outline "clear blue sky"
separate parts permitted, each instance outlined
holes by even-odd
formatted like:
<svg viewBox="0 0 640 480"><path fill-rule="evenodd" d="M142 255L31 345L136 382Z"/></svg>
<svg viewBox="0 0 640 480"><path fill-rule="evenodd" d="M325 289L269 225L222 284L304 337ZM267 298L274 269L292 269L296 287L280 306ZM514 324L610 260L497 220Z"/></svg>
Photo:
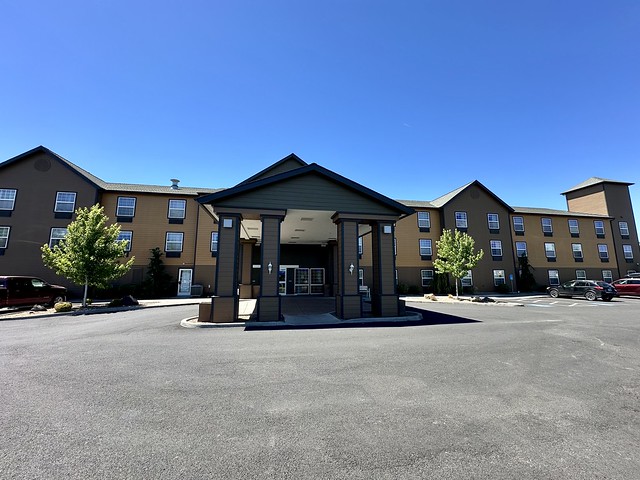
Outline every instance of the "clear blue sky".
<svg viewBox="0 0 640 480"><path fill-rule="evenodd" d="M0 161L42 144L107 181L166 184L175 176L188 186L229 187L294 151L307 162L315 162L393 198L430 200L477 178L510 205L566 208L560 192L593 176L640 183L640 2L636 0L364 1L339 0L191 1L80 0L68 1L0 0ZM636 216L640 216L640 184L631 187Z"/></svg>

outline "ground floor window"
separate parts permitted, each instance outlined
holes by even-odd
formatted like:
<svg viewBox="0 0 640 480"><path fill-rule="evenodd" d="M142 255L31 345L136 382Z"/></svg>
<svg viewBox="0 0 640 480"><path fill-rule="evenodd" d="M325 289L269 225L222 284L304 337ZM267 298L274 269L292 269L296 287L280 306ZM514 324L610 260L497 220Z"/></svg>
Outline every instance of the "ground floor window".
<svg viewBox="0 0 640 480"><path fill-rule="evenodd" d="M10 227L8 227L2 226L4 227L0 227L0 249L3 249L7 248L9 235L10 231Z"/></svg>
<svg viewBox="0 0 640 480"><path fill-rule="evenodd" d="M602 277L604 281L609 283L613 281L613 277L612 272L611 270L602 270Z"/></svg>
<svg viewBox="0 0 640 480"><path fill-rule="evenodd" d="M364 285L364 269L358 269L358 283L360 287L363 287Z"/></svg>
<svg viewBox="0 0 640 480"><path fill-rule="evenodd" d="M432 270L421 270L421 283L423 287L428 287L432 286L434 277L434 271Z"/></svg>
<svg viewBox="0 0 640 480"><path fill-rule="evenodd" d="M586 275L586 271L584 270L576 270L576 279L579 280L586 280L587 276Z"/></svg>
<svg viewBox="0 0 640 480"><path fill-rule="evenodd" d="M472 272L470 269L465 276L461 278L461 285L464 287L469 287L473 285L473 281Z"/></svg>
<svg viewBox="0 0 640 480"><path fill-rule="evenodd" d="M496 286L503 285L506 283L505 276L505 271L503 270L493 270L494 285Z"/></svg>
<svg viewBox="0 0 640 480"><path fill-rule="evenodd" d="M635 270L627 270L627 271L626 275L629 276L629 275L637 273Z"/></svg>
<svg viewBox="0 0 640 480"><path fill-rule="evenodd" d="M559 271L557 270L548 270L548 273L549 285L558 285L560 284L559 275Z"/></svg>

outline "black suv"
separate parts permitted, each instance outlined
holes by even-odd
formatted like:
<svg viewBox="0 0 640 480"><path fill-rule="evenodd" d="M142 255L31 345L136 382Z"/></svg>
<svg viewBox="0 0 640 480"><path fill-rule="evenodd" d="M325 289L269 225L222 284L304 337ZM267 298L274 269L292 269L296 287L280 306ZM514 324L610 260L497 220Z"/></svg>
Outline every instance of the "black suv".
<svg viewBox="0 0 640 480"><path fill-rule="evenodd" d="M547 291L550 296L554 298L563 296L567 297L582 296L589 301L593 301L600 297L604 301L610 301L617 293L616 289L610 284L604 281L584 280L573 280L560 285L547 287Z"/></svg>
<svg viewBox="0 0 640 480"><path fill-rule="evenodd" d="M16 276L0 276L0 308L41 304L55 305L55 303L65 301L67 290L64 286L52 285L36 277Z"/></svg>

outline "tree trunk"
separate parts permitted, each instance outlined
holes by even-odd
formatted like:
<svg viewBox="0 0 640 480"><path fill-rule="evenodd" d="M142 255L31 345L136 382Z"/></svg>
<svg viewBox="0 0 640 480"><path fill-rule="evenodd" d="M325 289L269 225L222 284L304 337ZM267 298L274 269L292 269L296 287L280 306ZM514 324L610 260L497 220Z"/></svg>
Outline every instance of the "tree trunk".
<svg viewBox="0 0 640 480"><path fill-rule="evenodd" d="M88 279L86 278L85 277L84 293L82 305L83 308L86 308L87 304L88 286Z"/></svg>
<svg viewBox="0 0 640 480"><path fill-rule="evenodd" d="M459 296L458 283L458 278L456 277L454 277L455 284L456 290L456 298L460 297Z"/></svg>

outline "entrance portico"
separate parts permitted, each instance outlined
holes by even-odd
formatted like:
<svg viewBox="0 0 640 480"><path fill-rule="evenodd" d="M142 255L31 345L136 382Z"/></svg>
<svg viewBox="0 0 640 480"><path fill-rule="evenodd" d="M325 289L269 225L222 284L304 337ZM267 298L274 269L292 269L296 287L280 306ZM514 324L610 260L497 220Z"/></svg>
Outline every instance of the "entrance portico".
<svg viewBox="0 0 640 480"><path fill-rule="evenodd" d="M217 322L231 322L237 319L239 294L257 296L257 321L281 321L281 296L283 292L280 265L299 265L305 268L291 269L303 280L306 268L307 287L296 284L295 293L335 295L335 309L338 319L362 318L362 297L360 293L358 272L359 266L358 238L368 234L372 235L374 280L371 289L373 316L398 316L399 305L395 279L394 228L396 221L413 210L316 164L308 165L292 154L259 174L235 187L200 198L199 202L208 207L218 222L218 246L214 294L210 304L201 304L200 321Z"/></svg>

